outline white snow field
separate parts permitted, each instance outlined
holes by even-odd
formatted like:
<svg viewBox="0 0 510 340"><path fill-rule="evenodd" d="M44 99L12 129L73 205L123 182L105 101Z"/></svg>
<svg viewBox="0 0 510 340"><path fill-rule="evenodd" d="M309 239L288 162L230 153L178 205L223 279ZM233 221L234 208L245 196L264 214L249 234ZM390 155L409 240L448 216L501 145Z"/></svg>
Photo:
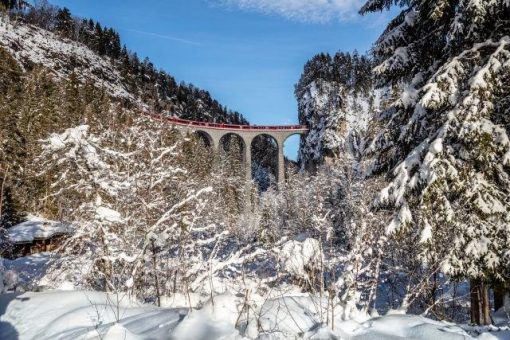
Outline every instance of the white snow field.
<svg viewBox="0 0 510 340"><path fill-rule="evenodd" d="M174 328L186 314L186 309L161 309L153 306L143 305L131 300L126 296L109 295L97 292L71 291L50 291L41 293L7 294L0 295L0 309L3 313L0 322L0 339L137 339L163 339L168 338Z"/></svg>
<svg viewBox="0 0 510 340"><path fill-rule="evenodd" d="M220 295L208 301L199 309L188 312L187 308L160 308L139 303L125 295L107 294L98 292L76 291L49 291L40 293L29 292L22 294L10 293L0 295L0 339L70 339L219 339L291 339L295 338L316 339L431 339L435 340L450 339L473 339L462 326L431 320L423 317L400 314L391 314L381 317L337 322L334 331L321 325L314 307L316 302L305 294L270 299L261 304L261 308L255 308L247 320L242 297L228 294ZM479 335L477 339L510 339L509 327L497 329L484 328L485 332Z"/></svg>

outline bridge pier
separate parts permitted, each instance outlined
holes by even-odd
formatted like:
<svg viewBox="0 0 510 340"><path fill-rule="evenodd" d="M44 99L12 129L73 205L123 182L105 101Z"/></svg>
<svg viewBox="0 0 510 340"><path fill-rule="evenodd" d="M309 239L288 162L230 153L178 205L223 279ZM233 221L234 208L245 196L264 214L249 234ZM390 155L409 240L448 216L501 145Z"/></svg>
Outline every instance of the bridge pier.
<svg viewBox="0 0 510 340"><path fill-rule="evenodd" d="M207 137L215 153L219 153L221 146L221 139L228 134L234 134L240 137L244 143L243 158L245 166L246 178L247 182L252 180L252 159L251 146L253 141L257 136L264 135L270 136L276 140L278 149L277 182L279 187L285 182L285 168L284 145L285 140L289 137L296 134L304 135L308 130L305 126L269 126L265 127L257 126L247 126L209 123L188 121L175 118L168 118L167 121L177 129L185 133L194 132L199 132Z"/></svg>
<svg viewBox="0 0 510 340"><path fill-rule="evenodd" d="M278 183L278 187L282 187L281 186L285 181L285 168L284 147L284 139L282 140L277 140L278 148L278 177L277 179Z"/></svg>
<svg viewBox="0 0 510 340"><path fill-rule="evenodd" d="M253 137L245 137L247 138L243 138L244 144L244 160L246 175L246 180L251 182L252 178L252 159L251 148L251 144L253 140Z"/></svg>
<svg viewBox="0 0 510 340"><path fill-rule="evenodd" d="M215 138L215 136L212 136L211 139L212 144L211 146L213 151L217 154L220 150L220 140L219 138Z"/></svg>

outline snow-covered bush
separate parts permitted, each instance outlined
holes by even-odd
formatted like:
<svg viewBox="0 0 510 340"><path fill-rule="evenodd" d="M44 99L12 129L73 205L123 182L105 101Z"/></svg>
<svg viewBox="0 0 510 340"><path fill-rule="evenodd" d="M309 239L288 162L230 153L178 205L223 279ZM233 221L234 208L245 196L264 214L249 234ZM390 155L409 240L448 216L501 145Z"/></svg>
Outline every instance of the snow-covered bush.
<svg viewBox="0 0 510 340"><path fill-rule="evenodd" d="M53 134L43 142L43 152L40 157L40 175L49 179L49 193L45 199L50 202L45 205L59 208L57 213L60 218L73 221L78 228L75 234L62 245L63 255L56 260L53 268L56 278L69 277L78 284L107 290L140 292L141 287L150 290L143 295L159 297L162 293L162 271L167 272L170 268L161 269L160 261L168 259L176 244L183 244L204 205L203 199L211 188L194 188L186 178L187 172L178 164L177 153L180 142L171 129L140 118L133 123L122 123L125 118L112 113L112 119L118 118L116 127L92 133L90 126L80 126L68 129L61 134Z"/></svg>
<svg viewBox="0 0 510 340"><path fill-rule="evenodd" d="M320 267L320 265L323 260L322 248L319 242L312 238L307 238L303 241L291 240L283 244L280 253L282 264L285 271L300 279L308 279L308 272Z"/></svg>
<svg viewBox="0 0 510 340"><path fill-rule="evenodd" d="M353 165L352 160L345 160L342 166L326 166L318 170L313 176L303 173L291 175L283 190L266 192L262 196L259 204L260 230L258 234L263 245L268 246L274 245L275 257L280 260L280 281L289 280L309 292L328 299L327 305L339 306L344 318L349 318L358 313L365 313L376 308L389 309L382 305L376 306L377 290L380 283L379 277L389 243L381 233L384 212L370 212L370 200L374 191L382 185L376 180L364 181L360 174Z"/></svg>

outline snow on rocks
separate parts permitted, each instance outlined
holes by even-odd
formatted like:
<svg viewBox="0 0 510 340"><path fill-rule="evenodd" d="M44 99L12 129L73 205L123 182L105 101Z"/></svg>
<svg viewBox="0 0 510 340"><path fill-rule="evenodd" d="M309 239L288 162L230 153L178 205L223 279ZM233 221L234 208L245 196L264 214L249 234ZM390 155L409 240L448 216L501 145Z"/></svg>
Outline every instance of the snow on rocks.
<svg viewBox="0 0 510 340"><path fill-rule="evenodd" d="M322 159L335 158L341 155L356 159L364 149L366 141L365 137L371 120L380 109L382 99L387 91L383 89L374 90L368 95L361 94L338 83L320 80L316 80L309 84L298 100L300 115L300 122L310 127L309 133L305 136L300 148L300 158L303 164L320 163Z"/></svg>
<svg viewBox="0 0 510 340"><path fill-rule="evenodd" d="M16 244L23 243L30 243L36 240L46 240L56 236L65 235L72 233L73 229L70 224L48 220L37 216L29 216L27 221L23 222L8 229L7 233L10 241Z"/></svg>

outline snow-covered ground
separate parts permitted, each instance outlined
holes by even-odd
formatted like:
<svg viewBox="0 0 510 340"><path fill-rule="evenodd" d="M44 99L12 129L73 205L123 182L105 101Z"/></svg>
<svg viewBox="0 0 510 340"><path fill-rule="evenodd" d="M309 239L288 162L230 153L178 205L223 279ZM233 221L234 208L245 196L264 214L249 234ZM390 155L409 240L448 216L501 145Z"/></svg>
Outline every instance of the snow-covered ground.
<svg viewBox="0 0 510 340"><path fill-rule="evenodd" d="M390 314L380 317L346 321L338 320L333 329L323 326L316 311L316 301L306 294L285 296L265 301L260 308L254 308L250 315L247 311L244 298L229 294L222 294L204 303L199 310L173 307L161 308L142 304L124 295L108 294L98 292L78 291L48 291L43 293L6 294L0 295L0 339L170 339L248 339L252 338L267 339L287 339L291 338L326 339L472 339L466 329L457 325L431 320L423 317L399 314ZM475 339L510 339L510 330L504 329L488 328Z"/></svg>
<svg viewBox="0 0 510 340"><path fill-rule="evenodd" d="M186 310L174 309L161 309L151 306L139 304L125 296L109 295L103 293L93 292L63 291L52 291L43 293L5 294L0 297L0 309L4 311L0 323L0 339L7 339L142 339L153 338L164 339L169 335L186 314Z"/></svg>
<svg viewBox="0 0 510 340"><path fill-rule="evenodd" d="M81 290L70 282L55 282L47 275L48 263L57 254L49 253L41 253L12 260L4 259L0 271L0 284L2 273L5 287L10 293L0 295L0 339L174 339L344 339L510 339L510 332L507 313L502 311L492 315L498 327L478 328L432 320L424 317L392 311L383 316L371 316L361 313L352 313L349 320L342 319L345 315L342 305L336 305L333 312L330 308L329 301L307 293L302 293L299 287L286 283L268 289L252 278L235 279L215 277L207 285L187 294L177 294L161 297L162 308L141 302L122 294L111 294ZM297 275L305 271L305 264L320 261L314 250L319 246L313 239L306 239L302 242L290 241L283 245L281 263L288 271ZM41 224L52 225L43 219L31 217L29 221L13 228L13 235L34 236L27 231L40 230L29 226Z"/></svg>
<svg viewBox="0 0 510 340"><path fill-rule="evenodd" d="M213 292L204 287L188 294L177 294L161 297L162 308L141 302L122 294L109 294L76 289L72 283L47 282L50 278L46 275L48 263L55 254L41 253L12 260L4 259L2 271L5 288L12 292L0 295L0 339L170 339L291 339L295 338L316 339L424 339L510 339L510 331L507 315L503 310L493 315L498 327L479 328L432 320L424 317L392 311L383 316L370 316L362 313L352 314L349 320L342 319L345 314L341 305L336 305L333 313L327 300L307 293L302 293L300 288L286 283L268 290L252 279L245 278L241 281L216 277L210 282ZM290 243L285 248L289 256L283 256L283 266L294 272L303 271L304 261L295 261L296 254L301 254L309 261L314 261L312 249L316 246L311 239L302 244Z"/></svg>

